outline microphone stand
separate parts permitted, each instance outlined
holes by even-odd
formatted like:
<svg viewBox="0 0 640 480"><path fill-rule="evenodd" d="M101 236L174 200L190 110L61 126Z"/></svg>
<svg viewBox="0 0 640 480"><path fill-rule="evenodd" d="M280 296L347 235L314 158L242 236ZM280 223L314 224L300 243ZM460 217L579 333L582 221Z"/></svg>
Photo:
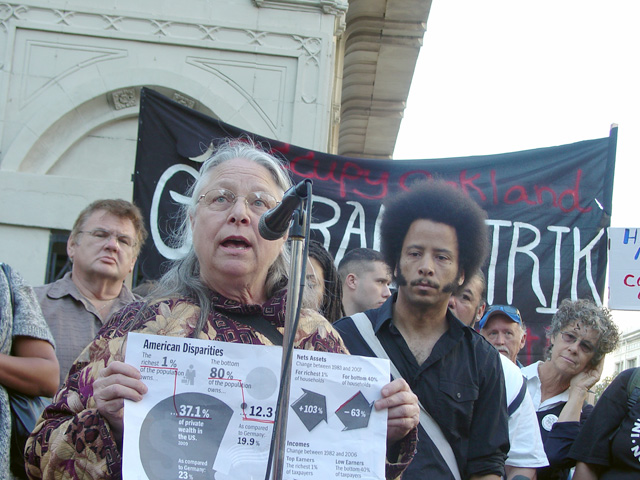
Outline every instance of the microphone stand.
<svg viewBox="0 0 640 480"><path fill-rule="evenodd" d="M288 417L293 343L298 323L297 315L299 307L300 295L304 282L302 278L303 264L306 260L303 253L304 243L308 220L304 208L300 208L294 212L292 225L289 234L291 242L291 259L286 308L281 374L281 395L278 400L274 430L272 452L272 480L282 480L283 477L287 421ZM305 200L309 203L311 195Z"/></svg>

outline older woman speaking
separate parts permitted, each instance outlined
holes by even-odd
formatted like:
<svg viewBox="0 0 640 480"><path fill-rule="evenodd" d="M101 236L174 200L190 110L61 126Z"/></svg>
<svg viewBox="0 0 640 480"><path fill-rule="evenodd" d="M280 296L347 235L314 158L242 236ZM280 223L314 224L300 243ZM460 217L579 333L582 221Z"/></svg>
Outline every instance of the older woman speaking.
<svg viewBox="0 0 640 480"><path fill-rule="evenodd" d="M616 348L619 337L618 330L607 309L596 305L588 300L580 300L572 301L565 299L552 319L548 334L550 342L549 358L544 362L538 362L521 369L527 381L527 387L536 408L543 442L550 466L538 469L537 474L538 480L565 480L576 462L567 455L582 425L593 409L593 405L585 405L588 390L598 382L602 371L604 356Z"/></svg>
<svg viewBox="0 0 640 480"><path fill-rule="evenodd" d="M284 319L287 254L285 239L270 241L262 239L258 231L258 220L263 213L275 206L291 183L286 171L276 158L245 141L230 141L203 164L199 177L190 190L190 203L185 206L181 233L182 245L189 251L182 259L175 261L145 302L132 303L115 314L75 362L65 383L27 444L28 473L34 478L109 479L120 478L124 399L139 401L147 391L138 369L122 362L127 333L132 332L263 345L274 345L267 337L241 319L260 316L282 332L284 328ZM387 479L398 477L412 457L415 446L415 428L418 422L418 400L401 378L385 386L375 407L388 409L388 447ZM322 316L304 309L295 338L295 348L342 353L348 353L339 335Z"/></svg>

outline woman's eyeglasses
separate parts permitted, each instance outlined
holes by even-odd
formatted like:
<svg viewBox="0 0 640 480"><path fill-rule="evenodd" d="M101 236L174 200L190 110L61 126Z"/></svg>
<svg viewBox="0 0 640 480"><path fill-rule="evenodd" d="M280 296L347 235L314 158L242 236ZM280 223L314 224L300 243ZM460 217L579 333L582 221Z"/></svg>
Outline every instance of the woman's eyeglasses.
<svg viewBox="0 0 640 480"><path fill-rule="evenodd" d="M257 214L262 214L276 206L278 202L271 194L264 192L252 192L246 195L237 195L232 191L224 189L213 189L200 196L197 202L215 211L225 211L231 208L237 202L238 198L244 198L245 203L250 210Z"/></svg>
<svg viewBox="0 0 640 480"><path fill-rule="evenodd" d="M573 344L580 339L577 336L570 332L560 332L564 343ZM583 353L588 354L592 353L595 349L592 344L584 340L580 340L579 347Z"/></svg>

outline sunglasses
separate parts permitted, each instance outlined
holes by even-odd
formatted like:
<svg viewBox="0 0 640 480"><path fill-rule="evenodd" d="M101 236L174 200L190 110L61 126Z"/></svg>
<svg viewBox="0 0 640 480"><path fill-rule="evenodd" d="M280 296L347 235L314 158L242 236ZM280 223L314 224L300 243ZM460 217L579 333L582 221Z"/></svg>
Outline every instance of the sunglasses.
<svg viewBox="0 0 640 480"><path fill-rule="evenodd" d="M509 315L514 315L518 317L520 320L520 313L518 309L512 306L508 305L495 305L491 307L490 307L488 311L488 313L492 312L499 311L503 312Z"/></svg>
<svg viewBox="0 0 640 480"><path fill-rule="evenodd" d="M497 312L502 312L512 320L518 324L522 325L522 320L521 315L518 309L512 306L508 305L493 305L486 311L479 323L479 327L482 329L490 317Z"/></svg>
<svg viewBox="0 0 640 480"><path fill-rule="evenodd" d="M579 347L582 352L586 354L590 354L594 352L595 348L590 342L584 340L580 340ZM577 336L570 332L560 332L562 338L565 343L573 344L580 339Z"/></svg>

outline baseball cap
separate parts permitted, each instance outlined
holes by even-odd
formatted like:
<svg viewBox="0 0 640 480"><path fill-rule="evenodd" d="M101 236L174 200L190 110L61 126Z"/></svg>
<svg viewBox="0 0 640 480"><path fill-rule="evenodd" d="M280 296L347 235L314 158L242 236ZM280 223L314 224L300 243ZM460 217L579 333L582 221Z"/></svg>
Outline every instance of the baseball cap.
<svg viewBox="0 0 640 480"><path fill-rule="evenodd" d="M518 324L522 325L522 320L521 315L518 309L512 306L508 305L492 305L486 312L481 319L478 324L480 329L484 328L487 321L492 317L496 315L501 314L505 315L513 321Z"/></svg>

